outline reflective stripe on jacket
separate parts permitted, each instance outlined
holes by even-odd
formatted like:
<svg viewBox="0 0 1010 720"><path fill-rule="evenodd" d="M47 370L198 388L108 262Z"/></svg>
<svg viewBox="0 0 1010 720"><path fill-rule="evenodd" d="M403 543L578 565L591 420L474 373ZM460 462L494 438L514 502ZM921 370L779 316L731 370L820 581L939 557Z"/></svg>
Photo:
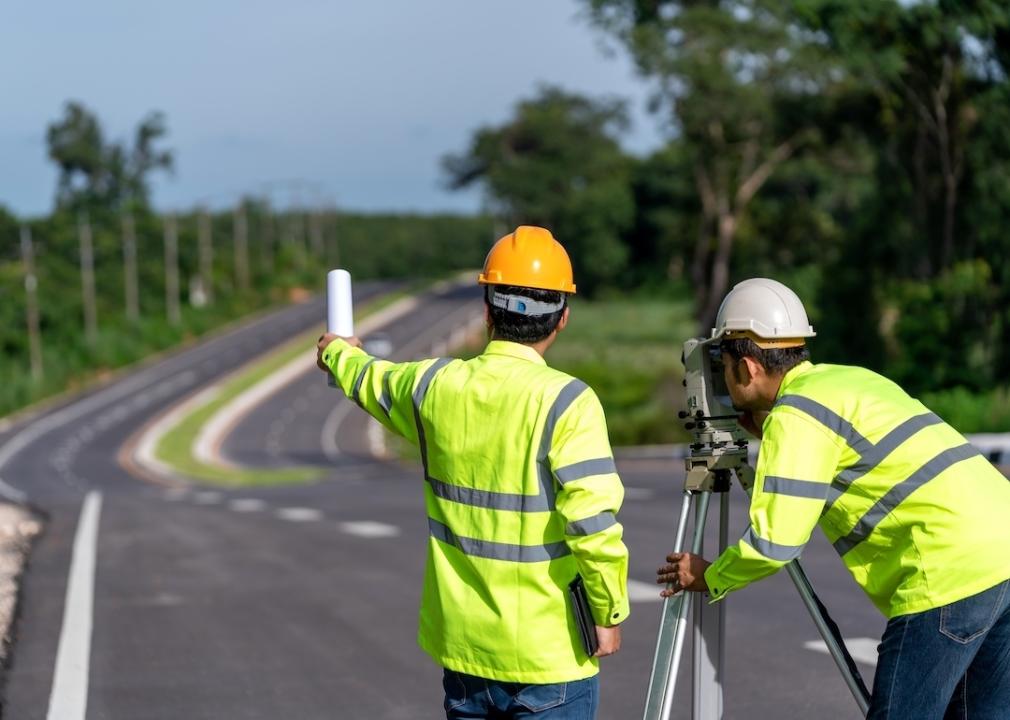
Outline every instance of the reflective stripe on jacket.
<svg viewBox="0 0 1010 720"><path fill-rule="evenodd" d="M800 555L815 525L819 524L860 586L887 618L931 609L968 597L1010 578L1010 483L964 437L891 381L864 368L803 363L785 374L775 405L764 424L750 513L750 524L739 541L710 566L705 575L714 599L770 574Z"/></svg>
<svg viewBox="0 0 1010 720"><path fill-rule="evenodd" d="M548 366L536 351L520 344L492 340L483 354L468 361L441 359L396 364L376 359L338 339L326 348L322 357L347 395L388 428L419 445L425 477L425 496L429 531L426 574L420 613L419 643L442 667L496 680L530 683L555 683L590 677L598 672L598 662L583 652L568 600L568 583L581 573L597 625L614 625L628 617L627 576L628 555L616 515L624 495L612 456L603 410L595 394L586 384Z"/></svg>

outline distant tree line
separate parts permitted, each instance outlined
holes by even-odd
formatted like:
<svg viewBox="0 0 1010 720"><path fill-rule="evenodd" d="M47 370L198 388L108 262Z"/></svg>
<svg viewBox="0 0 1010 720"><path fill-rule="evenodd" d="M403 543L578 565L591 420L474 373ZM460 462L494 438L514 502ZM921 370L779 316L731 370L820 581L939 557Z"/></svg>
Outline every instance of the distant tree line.
<svg viewBox="0 0 1010 720"><path fill-rule="evenodd" d="M591 293L681 290L693 299L699 332L708 332L722 296L736 280L759 274L778 278L795 288L806 301L819 335L813 347L818 359L858 363L884 371L915 392L957 387L983 393L1010 376L1010 5L998 1L796 0L685 1L583 0L590 18L617 50L628 53L653 89L651 108L667 134L667 144L647 157L632 157L619 149L628 118L621 101L589 99L550 86L518 104L507 123L478 129L463 151L446 157L443 164L450 187L482 186L494 210L512 222L530 220L549 225L572 251L582 289Z"/></svg>

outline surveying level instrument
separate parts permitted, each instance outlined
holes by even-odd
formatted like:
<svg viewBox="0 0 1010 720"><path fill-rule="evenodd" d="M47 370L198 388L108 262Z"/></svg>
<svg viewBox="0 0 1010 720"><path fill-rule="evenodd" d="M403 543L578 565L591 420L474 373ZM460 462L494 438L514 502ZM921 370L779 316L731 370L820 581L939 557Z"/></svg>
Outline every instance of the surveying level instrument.
<svg viewBox="0 0 1010 720"><path fill-rule="evenodd" d="M739 423L725 384L719 339L693 338L685 341L683 358L688 409L679 415L694 436L686 463L687 472L674 552L684 552L689 518L695 499L693 535L690 552L702 555L706 519L713 492L719 496L719 554L726 550L728 542L729 490L733 474L749 496L754 482L754 471L748 464L748 438ZM723 713L722 681L724 677L725 600L709 605L703 593L681 591L664 602L643 720L669 720L673 708L674 692L688 620L689 599L693 607L692 720L721 720ZM870 695L837 627L816 595L799 563L794 560L785 567L863 715L868 712Z"/></svg>

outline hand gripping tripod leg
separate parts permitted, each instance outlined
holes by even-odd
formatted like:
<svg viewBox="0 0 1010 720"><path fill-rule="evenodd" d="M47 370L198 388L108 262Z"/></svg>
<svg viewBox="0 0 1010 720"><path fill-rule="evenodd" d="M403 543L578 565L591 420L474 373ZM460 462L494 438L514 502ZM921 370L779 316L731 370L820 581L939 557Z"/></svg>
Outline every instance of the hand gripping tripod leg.
<svg viewBox="0 0 1010 720"><path fill-rule="evenodd" d="M664 603L643 720L669 720L673 707L675 685L686 631L689 599L694 601L694 651L692 681L692 720L722 720L723 637L725 601L708 606L703 595L682 592L666 599ZM692 505L697 498L691 552L701 555L707 514L713 491L720 495L720 552L725 549L728 529L728 494L732 470L748 493L753 484L753 471L746 462L745 450L738 452L730 451L713 455L693 456L688 459L688 472L675 543L674 552L683 552ZM841 637L839 630L816 595L798 562L793 561L785 567L863 715L869 708L869 693Z"/></svg>

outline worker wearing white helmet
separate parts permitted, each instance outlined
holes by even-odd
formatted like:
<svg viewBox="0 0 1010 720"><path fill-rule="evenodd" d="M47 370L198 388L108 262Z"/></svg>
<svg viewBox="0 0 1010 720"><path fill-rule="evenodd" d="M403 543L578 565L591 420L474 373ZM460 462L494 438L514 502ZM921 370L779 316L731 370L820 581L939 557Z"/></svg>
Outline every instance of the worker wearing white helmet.
<svg viewBox="0 0 1010 720"><path fill-rule="evenodd" d="M712 563L690 553L673 554L658 572L658 581L684 590L709 592L713 601L771 574L801 554L815 526L820 526L863 591L889 620L880 647L869 718L1010 718L1010 484L964 437L891 381L864 368L810 363L806 340L815 335L799 297L783 284L760 277L740 283L723 300L712 335L721 346L727 387L744 425L762 439L748 526L741 539Z"/></svg>

